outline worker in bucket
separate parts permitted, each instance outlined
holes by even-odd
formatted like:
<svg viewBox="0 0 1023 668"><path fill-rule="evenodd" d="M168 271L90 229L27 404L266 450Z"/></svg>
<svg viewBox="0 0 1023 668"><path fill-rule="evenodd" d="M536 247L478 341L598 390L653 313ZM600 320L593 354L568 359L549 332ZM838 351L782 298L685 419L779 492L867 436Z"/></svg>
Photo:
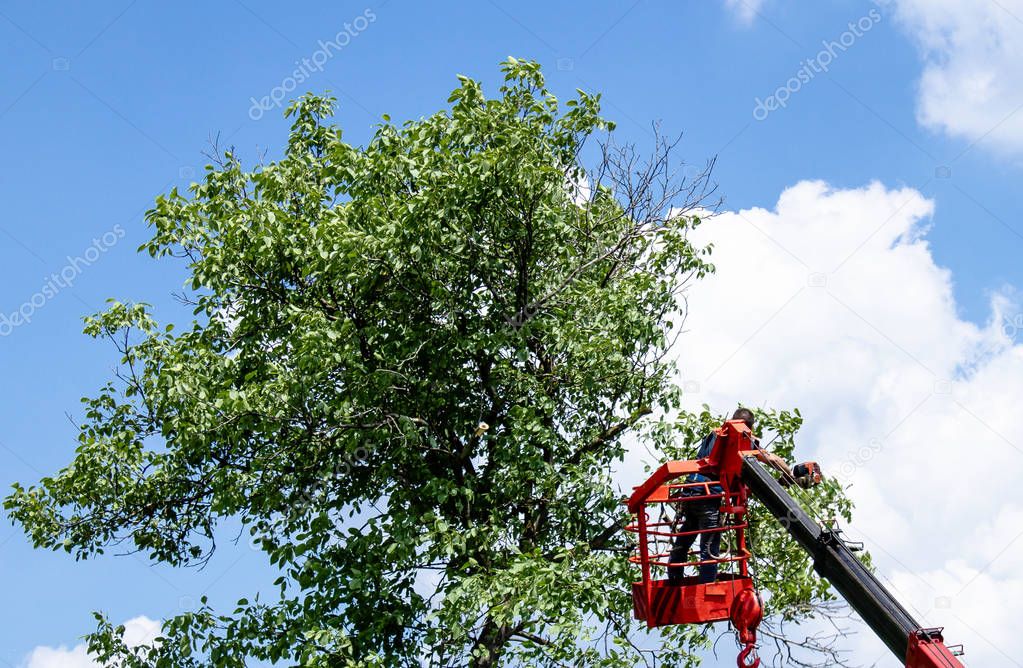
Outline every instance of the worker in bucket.
<svg viewBox="0 0 1023 668"><path fill-rule="evenodd" d="M684 501L685 497L698 497L723 493L720 484L712 484L706 487L700 486L688 487L682 490L681 510L684 514L684 520L677 532L687 534L676 537L669 558L669 563L686 563L697 534L692 532L701 531L699 561L704 562L699 567L699 580L701 584L715 581L719 564L711 560L718 559L722 532L712 530L720 528L720 498L700 498ZM812 463L798 465L795 473L783 459L759 447L759 441L753 439L753 447L757 452L758 459L781 472L783 484L798 484L806 488L820 482L819 469ZM697 460L710 456L715 446L716 432L711 432L701 442L696 455ZM742 420L752 433L755 419L752 411L746 408L739 408L733 413L732 420ZM668 571L668 581L672 584L682 584L685 568L669 566ZM701 474L691 474L686 479L687 483L714 482Z"/></svg>

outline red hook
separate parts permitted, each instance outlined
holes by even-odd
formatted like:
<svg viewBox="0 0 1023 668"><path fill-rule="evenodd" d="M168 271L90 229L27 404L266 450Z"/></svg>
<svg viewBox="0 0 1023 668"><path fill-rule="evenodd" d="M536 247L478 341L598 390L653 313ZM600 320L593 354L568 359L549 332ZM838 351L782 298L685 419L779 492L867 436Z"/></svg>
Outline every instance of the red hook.
<svg viewBox="0 0 1023 668"><path fill-rule="evenodd" d="M761 660L754 655L756 648L757 629L763 617L763 607L759 595L753 588L742 590L733 602L730 616L737 633L739 642L745 646L739 656L737 662L738 668L758 668Z"/></svg>
<svg viewBox="0 0 1023 668"><path fill-rule="evenodd" d="M738 656L737 663L738 668L757 668L760 666L761 662L759 657L753 657L751 662L748 661L753 653L754 654L756 647L754 643L747 643L745 647Z"/></svg>

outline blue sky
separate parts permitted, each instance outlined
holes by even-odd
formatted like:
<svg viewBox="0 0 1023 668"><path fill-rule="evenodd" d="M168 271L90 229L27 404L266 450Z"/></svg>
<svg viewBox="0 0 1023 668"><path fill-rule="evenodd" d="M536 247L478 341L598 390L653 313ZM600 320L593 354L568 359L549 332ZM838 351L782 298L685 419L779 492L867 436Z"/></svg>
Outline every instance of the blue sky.
<svg viewBox="0 0 1023 668"><path fill-rule="evenodd" d="M695 164L717 155L716 177L728 211L774 208L782 191L804 180L823 180L838 190L863 188L875 180L889 190L910 189L932 204L934 214L920 213L911 234L927 233L925 251L937 266L947 269L956 325L983 328L992 319L992 298L1023 284L1023 224L1018 217L1021 135L1012 112L1017 102L1000 82L1019 73L1006 53L969 52L969 44L1004 29L1004 43L1019 37L1014 2L975 14L969 2L942 1L935 28L927 4L908 0L879 5L853 0L813 3L774 0L678 3L663 1L568 3L537 2L419 3L401 1L280 4L253 0L184 4L117 2L0 3L0 194L5 205L0 221L0 312L6 316L23 308L58 273L73 265L73 284L30 306L31 322L0 329L0 362L8 387L0 411L0 469L6 482L32 482L70 460L80 399L105 381L117 359L112 348L81 336L81 318L112 298L150 301L165 321L185 316L171 296L184 280L183 266L135 254L149 233L141 216L157 194L197 178L212 135L250 161L281 148L287 132L280 108L253 114L253 103L271 92L349 23L351 36L295 92L332 90L341 100L337 120L349 142L362 143L385 112L396 119L415 118L442 108L458 73L478 77L494 90L500 61L510 55L540 60L554 90L567 98L577 88L604 93L606 116L618 122L620 138L648 146L654 120L668 133L685 132L680 154ZM226 605L264 573L258 553L228 545L205 571L169 572L132 555L77 564L65 556L33 551L15 528L0 528L0 563L7 585L9 618L0 627L0 665L22 666L33 647L68 645L93 627L89 611L102 608L118 621L144 615L155 620L191 606L204 592ZM868 28L762 121L753 116L758 101L771 97L825 47L874 11ZM865 239L885 218L860 220ZM968 101L979 99L962 113L949 99ZM933 327L925 318L907 327ZM928 297L906 293L903 302Z"/></svg>

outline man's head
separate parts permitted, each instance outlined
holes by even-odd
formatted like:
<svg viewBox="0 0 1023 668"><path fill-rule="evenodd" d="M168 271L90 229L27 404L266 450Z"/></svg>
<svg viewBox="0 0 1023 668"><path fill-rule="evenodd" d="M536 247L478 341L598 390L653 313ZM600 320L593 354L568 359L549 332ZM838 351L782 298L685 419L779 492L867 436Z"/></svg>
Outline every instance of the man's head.
<svg viewBox="0 0 1023 668"><path fill-rule="evenodd" d="M752 411L746 408L739 408L734 413L731 420L742 420L751 431L753 430L755 421L754 415Z"/></svg>

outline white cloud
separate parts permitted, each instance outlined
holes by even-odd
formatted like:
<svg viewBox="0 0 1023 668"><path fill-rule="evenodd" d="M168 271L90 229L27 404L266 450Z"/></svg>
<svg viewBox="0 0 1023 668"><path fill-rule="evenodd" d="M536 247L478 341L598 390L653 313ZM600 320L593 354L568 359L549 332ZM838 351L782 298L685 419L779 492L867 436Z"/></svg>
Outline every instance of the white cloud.
<svg viewBox="0 0 1023 668"><path fill-rule="evenodd" d="M577 180L569 177L565 185L567 191L570 195L574 203L580 206L587 204L590 200L592 193L592 187L589 179L584 176Z"/></svg>
<svg viewBox="0 0 1023 668"><path fill-rule="evenodd" d="M86 646L83 642L69 649L65 646L51 647L43 646L37 647L28 655L23 664L23 668L98 668L99 664L93 661L87 654ZM125 629L124 637L127 644L133 647L152 643L160 635L160 623L141 615L124 623Z"/></svg>
<svg viewBox="0 0 1023 668"><path fill-rule="evenodd" d="M1023 616L1023 535L1019 535L1023 518L1023 440L1018 431L1018 407L1023 404L1023 348L1017 308L1010 293L993 297L991 320L981 326L959 318L950 272L935 263L925 236L934 204L912 188L892 190L875 183L860 189L836 190L821 182L802 182L784 191L773 210L756 208L722 214L699 229L696 241L714 241L717 275L695 285L688 295L689 315L678 358L694 409L704 402L723 413L740 401L781 408L800 407L806 420L797 455L819 461L828 473L844 475L858 508L849 535L866 541L882 574L924 625L944 625L950 642L966 642L970 665L1003 665L1015 642L1016 620ZM886 654L864 632L865 662Z"/></svg>
<svg viewBox="0 0 1023 668"><path fill-rule="evenodd" d="M972 0L889 0L901 22L919 47L924 64L918 92L918 120L925 126L973 141L981 140L991 147L1018 152L1023 149L1023 67L1023 0L1002 0L995 2Z"/></svg>
<svg viewBox="0 0 1023 668"><path fill-rule="evenodd" d="M752 23L760 9L763 5L765 0L725 0L726 7L743 23L748 25Z"/></svg>
<svg viewBox="0 0 1023 668"><path fill-rule="evenodd" d="M85 644L80 644L72 649L68 649L62 646L55 648L42 646L35 649L29 656L25 664L25 668L93 668L97 665L87 656Z"/></svg>

